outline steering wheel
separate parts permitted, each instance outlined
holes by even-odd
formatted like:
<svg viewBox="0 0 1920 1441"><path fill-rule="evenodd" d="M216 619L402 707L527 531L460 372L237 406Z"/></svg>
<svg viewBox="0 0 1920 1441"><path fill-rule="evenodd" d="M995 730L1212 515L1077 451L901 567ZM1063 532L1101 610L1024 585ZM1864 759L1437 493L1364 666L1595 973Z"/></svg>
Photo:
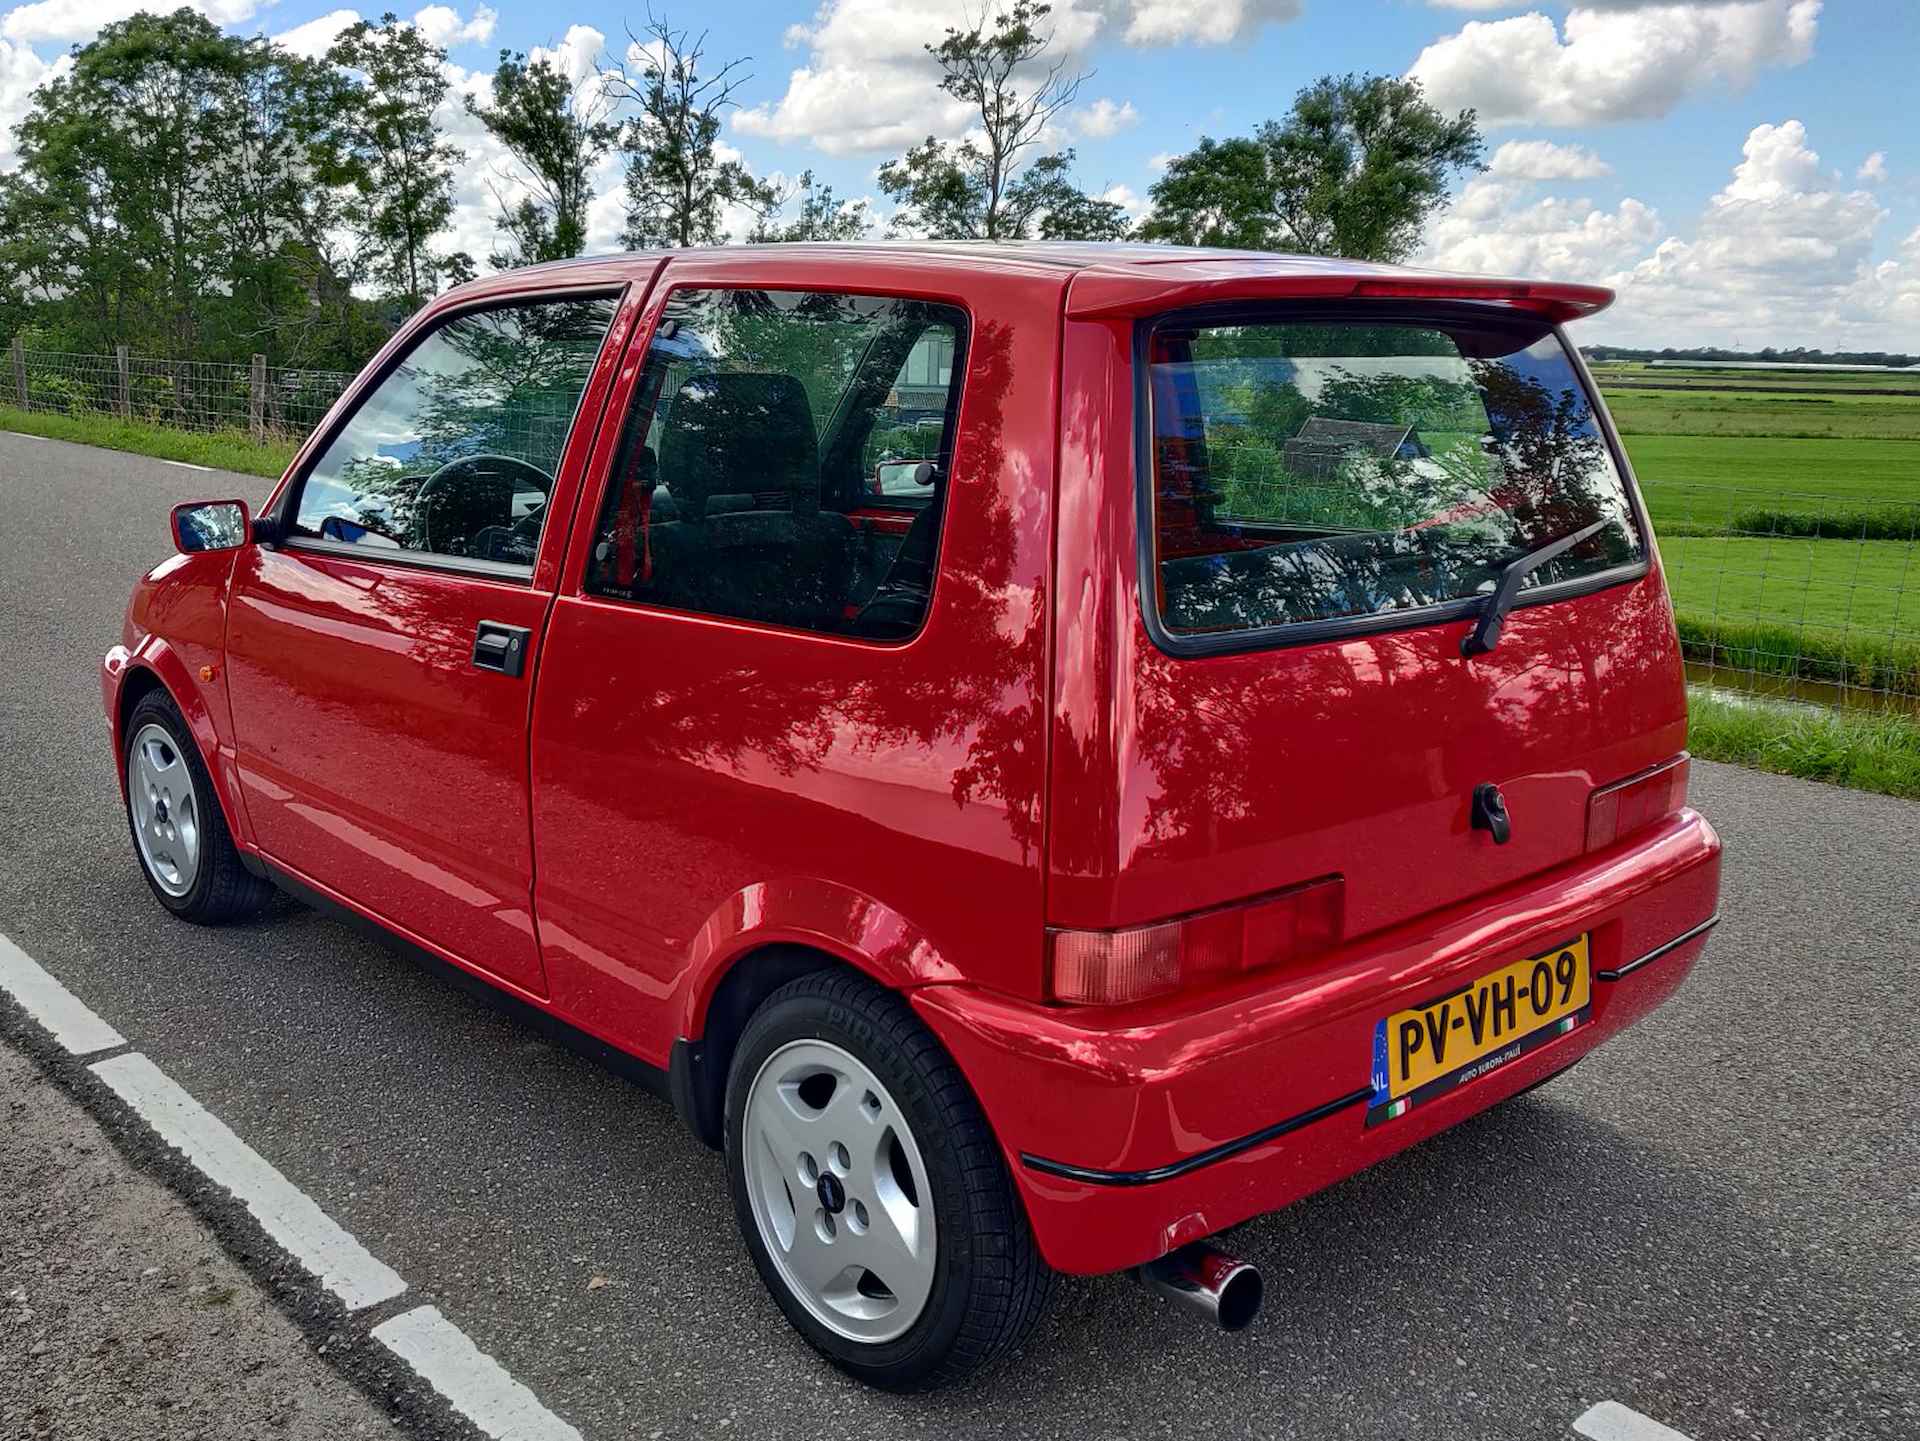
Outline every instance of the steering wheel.
<svg viewBox="0 0 1920 1441"><path fill-rule="evenodd" d="M517 457L493 453L481 453L456 458L443 464L424 480L415 494L414 501L419 518L420 548L428 550L439 550L430 532L431 498L467 474L487 474L507 479L521 478L529 482L524 488L537 490L544 496L550 496L554 480L552 476L529 462ZM510 511L498 523L511 524L514 519L511 515Z"/></svg>

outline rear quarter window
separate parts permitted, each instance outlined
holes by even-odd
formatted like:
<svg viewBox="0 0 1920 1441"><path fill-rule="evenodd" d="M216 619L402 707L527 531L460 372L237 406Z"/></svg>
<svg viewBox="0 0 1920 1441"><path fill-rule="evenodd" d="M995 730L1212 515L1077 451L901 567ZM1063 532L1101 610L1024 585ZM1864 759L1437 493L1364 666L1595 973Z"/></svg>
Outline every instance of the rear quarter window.
<svg viewBox="0 0 1920 1441"><path fill-rule="evenodd" d="M1493 589L1506 563L1598 521L1603 530L1530 576L1526 591L1609 574L1645 561L1645 543L1629 495L1575 366L1556 332L1507 319L1294 318L1263 314L1217 322L1161 321L1145 337L1145 389L1151 422L1147 474L1154 606L1160 626L1171 639L1307 640L1349 624L1373 629L1442 618L1433 608L1471 609L1471 599Z"/></svg>

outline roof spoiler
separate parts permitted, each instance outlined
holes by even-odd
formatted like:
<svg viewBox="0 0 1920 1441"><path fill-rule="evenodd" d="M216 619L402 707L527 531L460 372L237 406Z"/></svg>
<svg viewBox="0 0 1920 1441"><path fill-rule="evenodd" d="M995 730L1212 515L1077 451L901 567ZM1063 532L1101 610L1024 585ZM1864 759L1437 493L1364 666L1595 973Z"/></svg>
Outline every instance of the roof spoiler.
<svg viewBox="0 0 1920 1441"><path fill-rule="evenodd" d="M1614 300L1613 290L1598 286L1382 270L1375 273L1333 274L1246 268L1228 263L1203 261L1126 271L1085 270L1073 279L1066 306L1069 318L1096 319L1150 315L1212 303L1269 300L1336 300L1355 299L1464 300L1495 303L1559 324L1599 312Z"/></svg>

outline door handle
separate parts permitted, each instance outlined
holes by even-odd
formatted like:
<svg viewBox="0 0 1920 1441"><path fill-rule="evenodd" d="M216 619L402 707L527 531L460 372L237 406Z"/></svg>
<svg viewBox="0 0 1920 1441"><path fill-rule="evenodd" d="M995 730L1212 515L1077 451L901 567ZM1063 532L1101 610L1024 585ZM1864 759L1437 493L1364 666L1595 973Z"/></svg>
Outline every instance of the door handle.
<svg viewBox="0 0 1920 1441"><path fill-rule="evenodd" d="M523 674L531 633L527 628L483 620L478 625L472 655L472 663L475 668L495 671L515 678Z"/></svg>

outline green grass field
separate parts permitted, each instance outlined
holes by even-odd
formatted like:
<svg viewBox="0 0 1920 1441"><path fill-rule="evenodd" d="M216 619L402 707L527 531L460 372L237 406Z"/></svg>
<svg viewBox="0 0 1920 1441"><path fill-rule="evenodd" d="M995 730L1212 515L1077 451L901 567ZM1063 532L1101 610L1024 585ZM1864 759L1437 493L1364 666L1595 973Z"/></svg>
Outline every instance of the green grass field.
<svg viewBox="0 0 1920 1441"><path fill-rule="evenodd" d="M1759 622L1920 641L1920 547L1902 541L1859 541L1679 536L1659 542L1677 612L1741 624Z"/></svg>
<svg viewBox="0 0 1920 1441"><path fill-rule="evenodd" d="M0 429L279 479L297 450L296 441L256 443L245 432L191 432L90 413L73 416L27 411L0 405Z"/></svg>

